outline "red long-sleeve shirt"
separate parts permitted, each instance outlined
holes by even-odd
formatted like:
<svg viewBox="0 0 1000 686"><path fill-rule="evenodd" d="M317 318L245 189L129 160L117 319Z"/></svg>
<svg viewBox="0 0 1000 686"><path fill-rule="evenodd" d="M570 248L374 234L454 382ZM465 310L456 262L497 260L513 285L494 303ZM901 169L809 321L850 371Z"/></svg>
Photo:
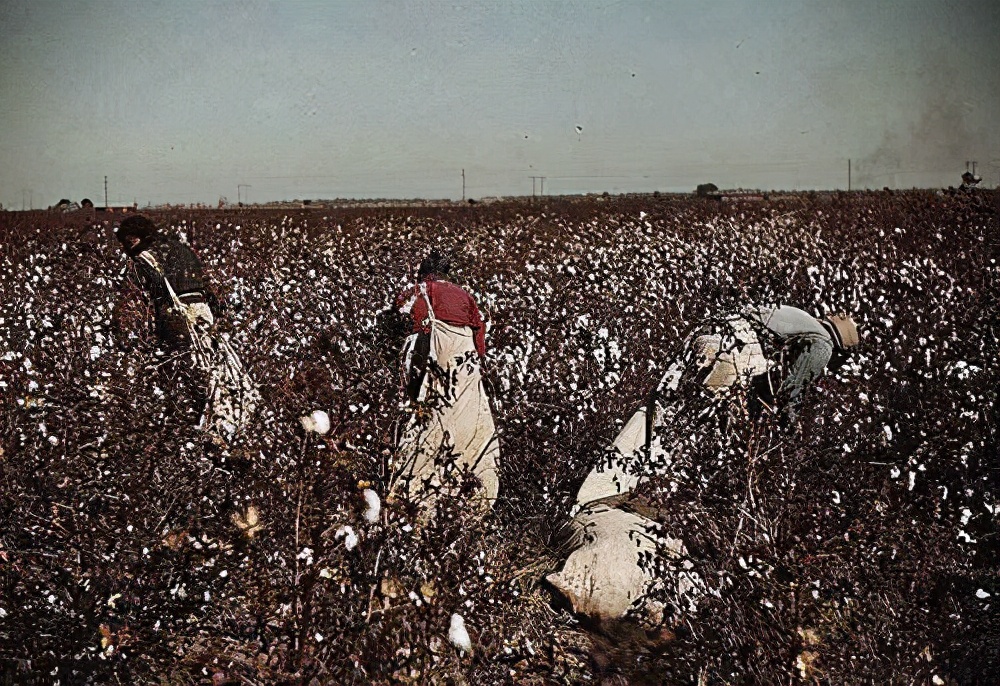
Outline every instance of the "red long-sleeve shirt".
<svg viewBox="0 0 1000 686"><path fill-rule="evenodd" d="M455 326L466 326L473 329L475 346L480 357L485 357L485 326L480 312L473 296L459 286L429 275L424 280L435 318ZM413 332L429 332L428 313L427 304L420 293L420 285L418 284L403 291L396 299L396 308L402 308L416 295L410 314L413 320Z"/></svg>

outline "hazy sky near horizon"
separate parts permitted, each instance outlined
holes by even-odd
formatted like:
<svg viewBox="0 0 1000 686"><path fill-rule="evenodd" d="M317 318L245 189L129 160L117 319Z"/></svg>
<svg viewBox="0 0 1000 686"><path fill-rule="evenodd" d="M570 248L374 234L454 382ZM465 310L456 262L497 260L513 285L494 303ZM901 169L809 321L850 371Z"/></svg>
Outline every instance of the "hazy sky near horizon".
<svg viewBox="0 0 1000 686"><path fill-rule="evenodd" d="M977 170L991 187L1000 179L1000 3L987 1L869 0L584 1L358 0L259 2L54 2L50 0L0 0L0 202L11 210L88 197L103 205L105 174L111 203L217 202L221 196L258 202L292 198L393 197L461 198L464 167L467 197L532 193L532 176L545 176L545 194L602 191L691 191L697 183L768 189L846 188L849 158L854 187L958 186L966 160L978 160Z"/></svg>

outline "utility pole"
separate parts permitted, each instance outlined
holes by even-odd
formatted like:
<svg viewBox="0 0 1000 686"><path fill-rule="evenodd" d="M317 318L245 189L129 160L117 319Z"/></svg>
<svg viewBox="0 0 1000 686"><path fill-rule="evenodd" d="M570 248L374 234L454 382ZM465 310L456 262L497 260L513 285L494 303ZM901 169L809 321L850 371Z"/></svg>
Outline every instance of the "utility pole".
<svg viewBox="0 0 1000 686"><path fill-rule="evenodd" d="M464 202L465 200L466 190L466 186L465 171L463 167L462 172L462 201Z"/></svg>
<svg viewBox="0 0 1000 686"><path fill-rule="evenodd" d="M248 184L238 184L238 205L242 206L241 193L241 189L244 188L249 188L252 186Z"/></svg>
<svg viewBox="0 0 1000 686"><path fill-rule="evenodd" d="M536 193L536 181L540 181L540 189L541 187L540 195L544 195L544 182L546 177L542 176L529 176L532 180L533 184L533 188L532 197L535 197Z"/></svg>
<svg viewBox="0 0 1000 686"><path fill-rule="evenodd" d="M108 198L107 181L107 177L105 174L104 179L104 188L105 204L105 208L109 207L108 206Z"/></svg>
<svg viewBox="0 0 1000 686"><path fill-rule="evenodd" d="M851 191L851 160L849 157L848 162L848 191Z"/></svg>

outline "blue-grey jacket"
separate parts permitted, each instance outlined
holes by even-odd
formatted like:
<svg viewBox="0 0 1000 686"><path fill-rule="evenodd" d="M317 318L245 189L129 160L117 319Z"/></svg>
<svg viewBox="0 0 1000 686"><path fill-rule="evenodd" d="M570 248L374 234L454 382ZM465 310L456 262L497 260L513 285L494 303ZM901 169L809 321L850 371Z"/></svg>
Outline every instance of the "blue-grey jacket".
<svg viewBox="0 0 1000 686"><path fill-rule="evenodd" d="M792 418L795 414L795 408L801 401L801 395L825 369L833 353L834 343L830 334L821 322L803 310L789 306L763 306L754 308L747 313L747 317L762 325L781 342L783 350L795 354L788 376L784 379L775 394L776 399Z"/></svg>

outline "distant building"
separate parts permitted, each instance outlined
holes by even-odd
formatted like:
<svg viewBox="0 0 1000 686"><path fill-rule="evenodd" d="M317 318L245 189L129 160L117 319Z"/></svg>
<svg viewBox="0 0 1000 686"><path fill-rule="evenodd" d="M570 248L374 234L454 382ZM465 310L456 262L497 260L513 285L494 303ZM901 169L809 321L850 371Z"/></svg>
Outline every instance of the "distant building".
<svg viewBox="0 0 1000 686"><path fill-rule="evenodd" d="M758 191L753 191L738 189L739 190L725 191L718 194L719 199L725 202L738 201L760 202L768 199L768 194Z"/></svg>
<svg viewBox="0 0 1000 686"><path fill-rule="evenodd" d="M96 212L102 212L112 214L118 213L121 214L125 214L137 211L137 203L133 203L132 205L112 205L94 208Z"/></svg>

